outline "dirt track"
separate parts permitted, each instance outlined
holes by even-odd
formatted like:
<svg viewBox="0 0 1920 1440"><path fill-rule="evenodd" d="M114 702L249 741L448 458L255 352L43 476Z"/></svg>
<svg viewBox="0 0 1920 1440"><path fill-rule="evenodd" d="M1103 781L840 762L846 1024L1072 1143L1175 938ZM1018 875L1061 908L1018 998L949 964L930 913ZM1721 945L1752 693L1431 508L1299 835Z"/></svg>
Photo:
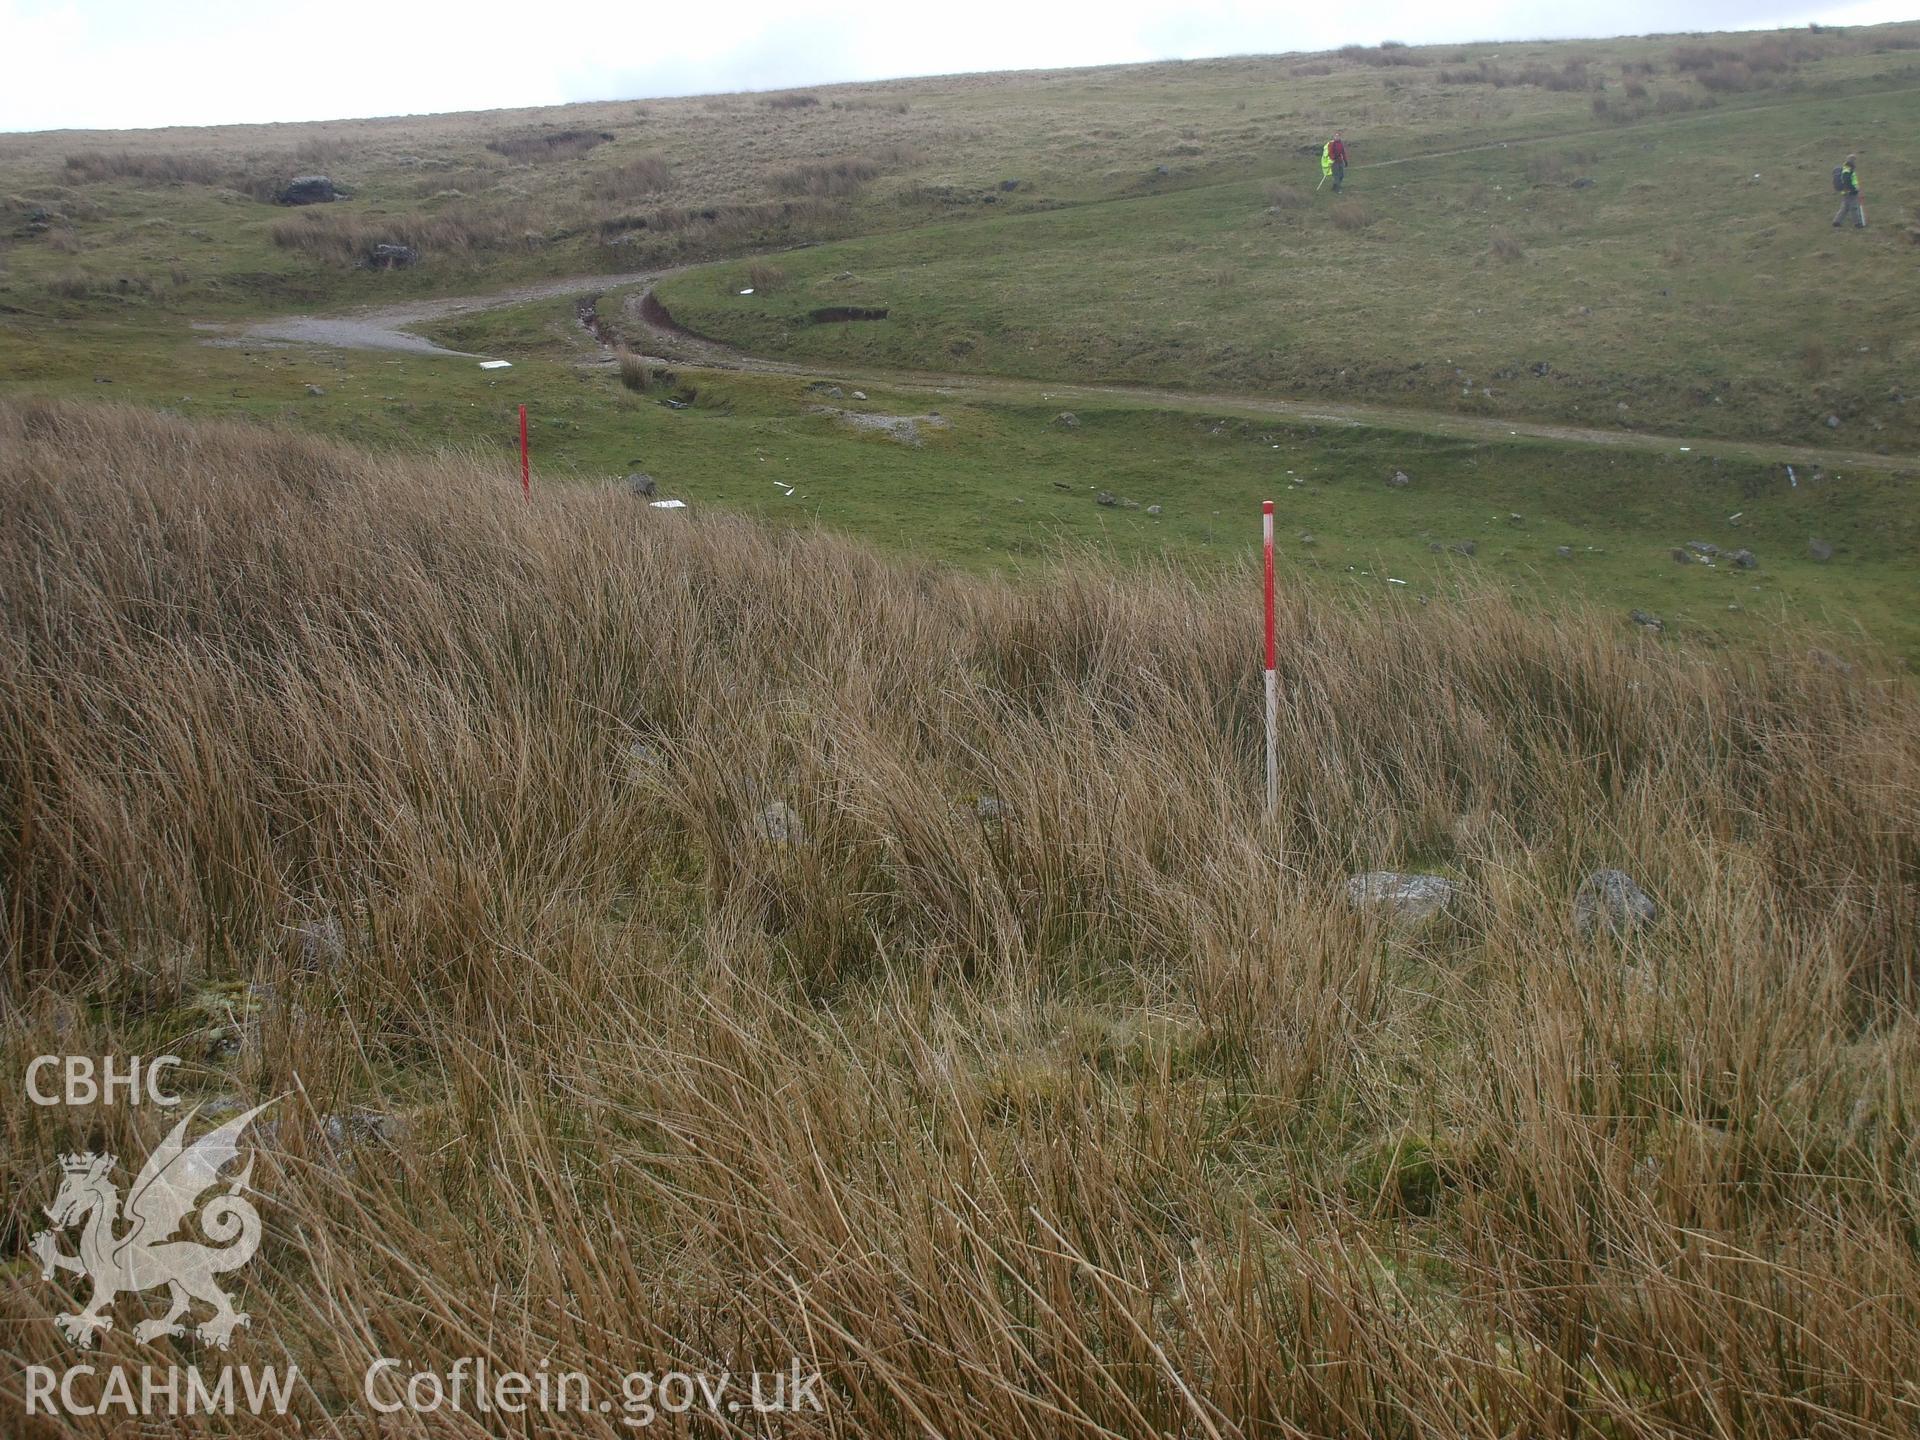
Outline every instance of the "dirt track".
<svg viewBox="0 0 1920 1440"><path fill-rule="evenodd" d="M421 326L454 316L547 299L650 283L665 277L670 271L655 271L573 277L518 286L487 295L430 299L362 310L337 316L289 316L248 324L237 338L243 341L302 344L472 358L486 358L442 347L412 332Z"/></svg>
<svg viewBox="0 0 1920 1440"><path fill-rule="evenodd" d="M1684 448L1700 454L1804 466L1920 473L1920 457L1710 438L1678 437L1356 403L1193 392L1129 385L1105 385L915 371L839 369L751 357L678 326L648 287L642 295L629 298L622 312L629 324L628 343L680 364L763 373L826 376L852 384L901 390L924 389L946 396L1069 405L1096 400L1122 400L1162 409L1233 413L1311 423L1396 430L1486 441L1543 440L1627 451L1675 453Z"/></svg>
<svg viewBox="0 0 1920 1440"><path fill-rule="evenodd" d="M749 355L680 327L653 294L652 285L676 272L666 270L577 276L512 287L489 295L422 300L330 317L292 316L247 325L238 339L271 344L295 343L475 359L480 357L440 347L413 332L413 328L452 316L541 300L645 286L622 305L620 329L628 344L652 358L694 367L763 374L826 376L853 384L992 401L1070 405L1102 400L1128 402L1151 408L1237 414L1302 422L1414 432L1487 442L1539 440L1639 453L1680 451L1797 466L1920 474L1920 457L1707 437L1670 436L1359 403L1190 392L1132 385L1108 385L900 370L843 369L773 360Z"/></svg>

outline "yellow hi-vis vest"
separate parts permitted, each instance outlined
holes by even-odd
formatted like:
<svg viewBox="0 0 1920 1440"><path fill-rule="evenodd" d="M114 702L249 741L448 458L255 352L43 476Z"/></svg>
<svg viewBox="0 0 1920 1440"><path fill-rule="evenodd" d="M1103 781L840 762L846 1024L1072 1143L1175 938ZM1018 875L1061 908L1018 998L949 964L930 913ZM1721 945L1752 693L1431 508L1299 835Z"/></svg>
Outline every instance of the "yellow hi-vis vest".
<svg viewBox="0 0 1920 1440"><path fill-rule="evenodd" d="M1323 147L1321 162L1323 177L1331 174L1333 167L1333 161L1331 153L1331 142L1329 141Z"/></svg>

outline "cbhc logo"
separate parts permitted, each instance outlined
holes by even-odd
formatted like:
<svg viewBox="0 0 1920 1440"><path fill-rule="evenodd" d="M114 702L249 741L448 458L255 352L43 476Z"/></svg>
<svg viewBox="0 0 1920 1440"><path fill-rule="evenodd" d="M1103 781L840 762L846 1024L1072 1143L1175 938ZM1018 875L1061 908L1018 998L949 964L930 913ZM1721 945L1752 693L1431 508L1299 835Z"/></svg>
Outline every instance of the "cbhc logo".
<svg viewBox="0 0 1920 1440"><path fill-rule="evenodd" d="M24 1083L29 1099L37 1106L112 1104L121 1099L131 1106L149 1102L164 1107L180 1105L180 1096L162 1090L162 1073L181 1064L179 1056L165 1055L148 1060L136 1055L128 1058L42 1055L29 1062Z"/></svg>

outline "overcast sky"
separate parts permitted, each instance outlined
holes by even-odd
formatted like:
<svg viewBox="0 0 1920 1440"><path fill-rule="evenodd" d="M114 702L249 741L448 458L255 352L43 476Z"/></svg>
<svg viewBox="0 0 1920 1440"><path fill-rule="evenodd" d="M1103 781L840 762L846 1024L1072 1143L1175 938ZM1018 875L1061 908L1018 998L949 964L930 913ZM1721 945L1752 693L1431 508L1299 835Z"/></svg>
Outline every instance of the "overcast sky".
<svg viewBox="0 0 1920 1440"><path fill-rule="evenodd" d="M1437 5L1428 0L1378 0L1354 5L1195 0L1105 0L1055 5L1036 0L972 0L946 7L904 0L836 0L813 4L733 0L714 9L631 0L406 0L376 5L291 5L264 0L0 0L0 130L133 127L322 119L540 105L587 99L652 97L917 75L1308 50L1394 38L1411 43L1757 28L1806 23L1869 24L1915 17L1919 0L1573 0Z"/></svg>

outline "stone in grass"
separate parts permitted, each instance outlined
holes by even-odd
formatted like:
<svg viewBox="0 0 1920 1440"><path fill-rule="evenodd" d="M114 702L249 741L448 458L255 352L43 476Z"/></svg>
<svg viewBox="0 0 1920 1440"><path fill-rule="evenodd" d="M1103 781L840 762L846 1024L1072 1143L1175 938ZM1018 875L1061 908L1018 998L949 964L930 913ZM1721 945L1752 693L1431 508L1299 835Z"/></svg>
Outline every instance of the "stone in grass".
<svg viewBox="0 0 1920 1440"><path fill-rule="evenodd" d="M327 176L321 175L294 176L275 196L276 202L283 205L298 206L321 203L330 203L346 197Z"/></svg>
<svg viewBox="0 0 1920 1440"><path fill-rule="evenodd" d="M1403 470L1395 470L1387 482L1390 487L1397 488L1405 488L1411 484L1410 478Z"/></svg>
<svg viewBox="0 0 1920 1440"><path fill-rule="evenodd" d="M343 963L346 957L346 939L344 929L338 916L330 911L299 923L294 929L301 965L310 970L332 969Z"/></svg>
<svg viewBox="0 0 1920 1440"><path fill-rule="evenodd" d="M624 480L630 493L639 498L653 498L657 493L657 483L654 477L644 472L629 473Z"/></svg>
<svg viewBox="0 0 1920 1440"><path fill-rule="evenodd" d="M1348 902L1354 909L1381 913L1397 921L1416 923L1428 920L1442 911L1456 898L1458 886L1442 876L1385 871L1356 874L1348 879L1346 890Z"/></svg>
<svg viewBox="0 0 1920 1440"><path fill-rule="evenodd" d="M997 795L990 793L981 793L976 798L974 808L975 818L984 823L1001 821L1005 815L1005 807L1002 801Z"/></svg>
<svg viewBox="0 0 1920 1440"><path fill-rule="evenodd" d="M1079 427L1080 423L1078 416L1074 412L1066 411L1057 415L1051 423L1055 428L1066 429L1074 429Z"/></svg>
<svg viewBox="0 0 1920 1440"><path fill-rule="evenodd" d="M1664 623L1661 617L1640 609L1635 609L1630 612L1629 619L1635 624L1645 629L1657 632L1664 630Z"/></svg>
<svg viewBox="0 0 1920 1440"><path fill-rule="evenodd" d="M362 1144L392 1144L405 1138L410 1128L406 1117L387 1113L363 1110L344 1113L329 1113L322 1120L322 1133L334 1148L343 1149Z"/></svg>
<svg viewBox="0 0 1920 1440"><path fill-rule="evenodd" d="M664 770L665 758L657 747L645 740L635 739L624 748L623 756L626 778L629 784L642 786L658 778Z"/></svg>
<svg viewBox="0 0 1920 1440"><path fill-rule="evenodd" d="M1732 552L1729 558L1732 564L1737 568L1747 570L1757 568L1758 562L1754 553L1749 549L1742 548Z"/></svg>
<svg viewBox="0 0 1920 1440"><path fill-rule="evenodd" d="M1809 558L1817 562L1826 562L1832 559L1835 552L1834 547L1829 541L1816 537L1809 540L1807 550Z"/></svg>
<svg viewBox="0 0 1920 1440"><path fill-rule="evenodd" d="M1603 928L1610 934L1621 935L1654 923L1658 916L1658 907L1627 873L1618 869L1602 869L1589 874L1578 888L1573 900L1573 919L1576 931L1584 938Z"/></svg>
<svg viewBox="0 0 1920 1440"><path fill-rule="evenodd" d="M797 813L784 802L774 801L762 808L755 816L755 827L761 838L773 844L798 845L805 843L804 827Z"/></svg>

